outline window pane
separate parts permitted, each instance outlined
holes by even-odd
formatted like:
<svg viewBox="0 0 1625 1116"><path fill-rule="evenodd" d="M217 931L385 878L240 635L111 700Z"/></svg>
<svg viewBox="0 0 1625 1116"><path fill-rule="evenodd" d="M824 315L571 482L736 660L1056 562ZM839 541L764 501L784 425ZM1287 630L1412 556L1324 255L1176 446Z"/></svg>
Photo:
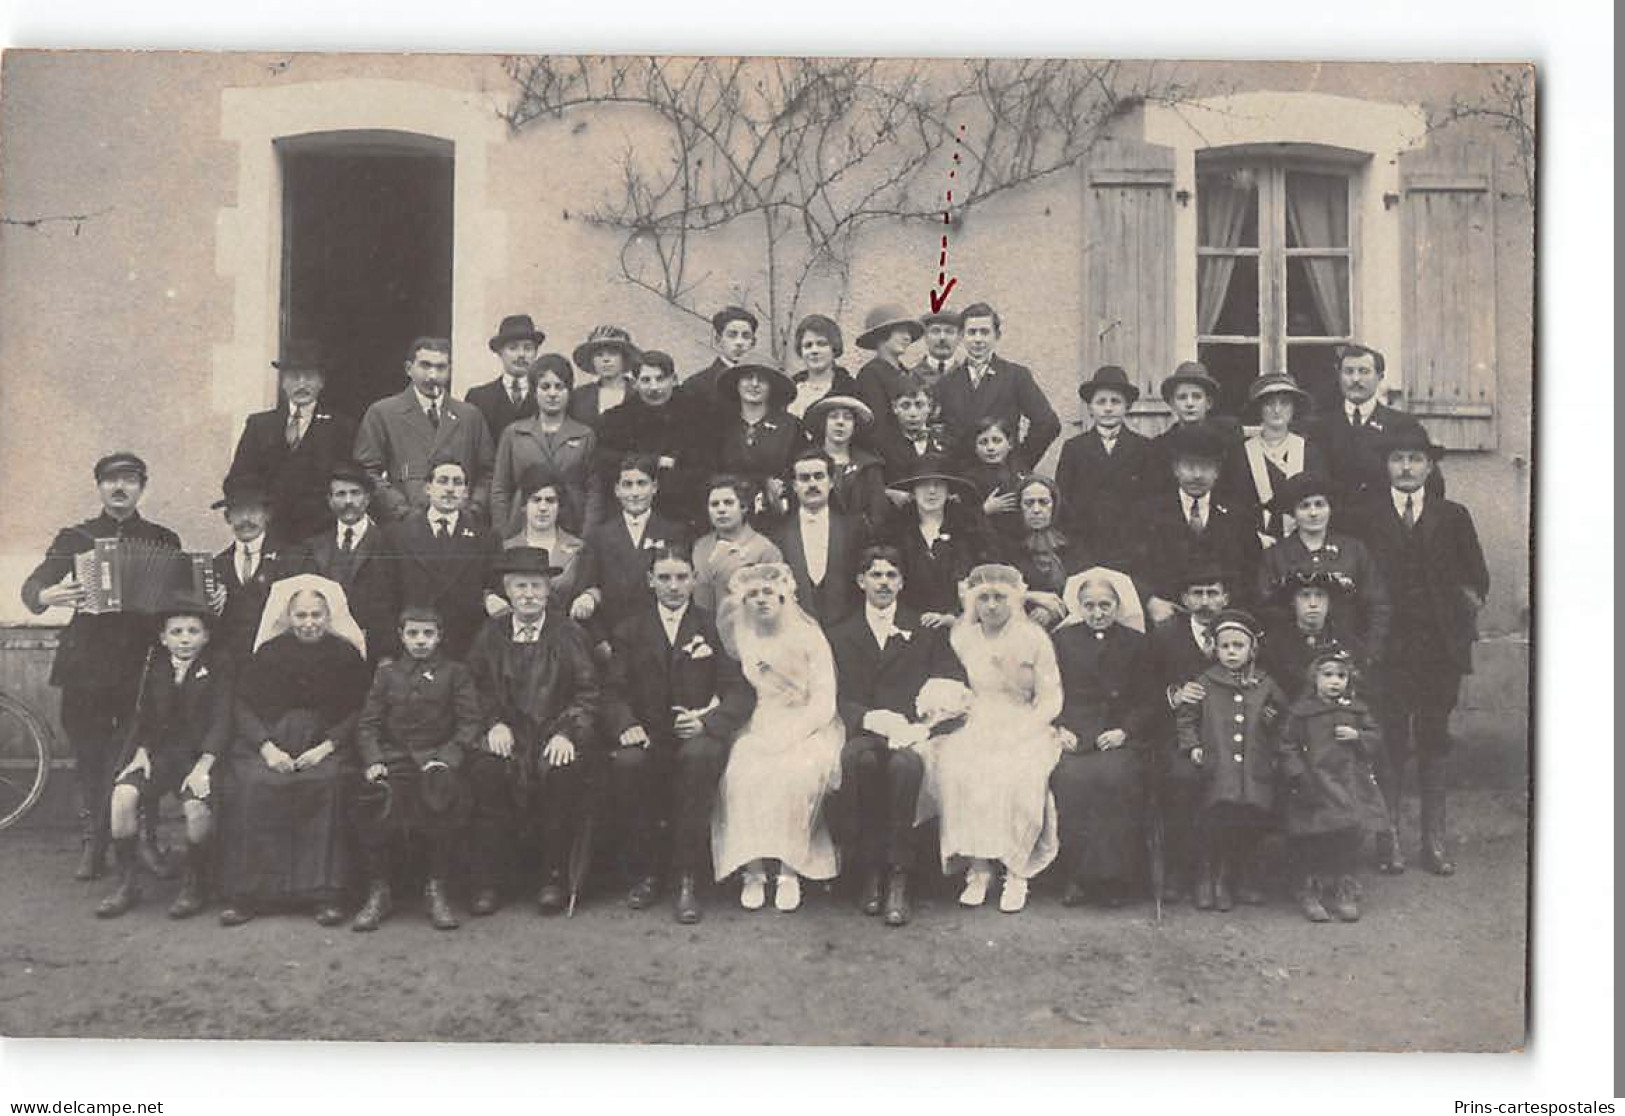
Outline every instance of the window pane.
<svg viewBox="0 0 1625 1116"><path fill-rule="evenodd" d="M1286 243L1288 247L1348 247L1349 239L1347 178L1340 176L1288 171L1286 175L1286 202L1287 232Z"/></svg>
<svg viewBox="0 0 1625 1116"><path fill-rule="evenodd" d="M1338 257L1292 257L1287 260L1287 333L1289 337L1329 336L1346 337L1349 332L1349 260Z"/></svg>
<svg viewBox="0 0 1625 1116"><path fill-rule="evenodd" d="M1205 335L1257 336L1259 332L1259 306L1258 261L1256 257L1203 257L1198 262L1198 302L1199 332Z"/></svg>
<svg viewBox="0 0 1625 1116"><path fill-rule="evenodd" d="M1199 173L1197 178L1199 247L1258 247L1258 188L1255 171L1249 168Z"/></svg>
<svg viewBox="0 0 1625 1116"><path fill-rule="evenodd" d="M1220 414L1239 415L1244 407L1248 387L1259 373L1259 347L1255 344L1206 343L1199 345L1198 355L1221 386L1221 396L1214 409Z"/></svg>
<svg viewBox="0 0 1625 1116"><path fill-rule="evenodd" d="M1300 343L1288 345L1288 370L1311 397L1317 414L1336 410L1340 403L1335 354L1338 346L1331 344L1315 344Z"/></svg>

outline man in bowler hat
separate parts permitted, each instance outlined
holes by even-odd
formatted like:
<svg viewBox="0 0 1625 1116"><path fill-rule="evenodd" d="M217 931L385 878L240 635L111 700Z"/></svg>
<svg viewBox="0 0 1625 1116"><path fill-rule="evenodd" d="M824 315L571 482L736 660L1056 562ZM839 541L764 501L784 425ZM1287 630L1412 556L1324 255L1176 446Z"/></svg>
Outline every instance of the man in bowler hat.
<svg viewBox="0 0 1625 1116"><path fill-rule="evenodd" d="M1078 394L1089 415L1088 428L1063 443L1055 478L1063 497L1059 525L1063 534L1076 545L1086 546L1099 563L1123 571L1130 556L1133 510L1149 493L1153 466L1150 440L1127 427L1126 416L1141 392L1120 366L1108 365L1097 369L1091 378L1079 385Z"/></svg>
<svg viewBox="0 0 1625 1116"><path fill-rule="evenodd" d="M465 396L466 402L474 405L485 417L493 442L499 442L503 430L517 419L535 417L537 410L531 370L546 334L537 328L529 315L520 314L503 317L496 334L489 339L488 346L501 362L502 373L492 380L469 389Z"/></svg>

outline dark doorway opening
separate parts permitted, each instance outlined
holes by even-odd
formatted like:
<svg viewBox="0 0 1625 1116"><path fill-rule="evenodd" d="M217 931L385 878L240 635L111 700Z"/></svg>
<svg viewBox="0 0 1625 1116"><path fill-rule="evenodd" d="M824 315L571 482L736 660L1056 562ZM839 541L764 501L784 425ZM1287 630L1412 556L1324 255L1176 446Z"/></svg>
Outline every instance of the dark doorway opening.
<svg viewBox="0 0 1625 1116"><path fill-rule="evenodd" d="M344 132L305 136L279 141L284 197L281 339L311 338L320 344L329 368L324 400L329 408L356 417L372 402L404 387L405 348L416 335L451 335L454 173L451 143L433 138L393 132Z"/></svg>

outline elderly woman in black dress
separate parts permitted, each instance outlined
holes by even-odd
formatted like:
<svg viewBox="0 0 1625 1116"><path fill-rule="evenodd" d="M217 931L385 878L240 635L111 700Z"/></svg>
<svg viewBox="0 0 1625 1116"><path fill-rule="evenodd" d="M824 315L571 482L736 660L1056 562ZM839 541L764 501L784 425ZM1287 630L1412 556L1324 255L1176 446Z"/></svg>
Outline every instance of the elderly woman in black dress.
<svg viewBox="0 0 1625 1116"><path fill-rule="evenodd" d="M1156 714L1158 700L1139 601L1130 579L1117 572L1096 566L1070 578L1064 595L1070 612L1066 623L1052 634L1065 698L1060 718L1063 752L1050 778L1059 816L1061 860L1067 881L1062 903L1071 907L1090 900L1113 906L1135 893L1143 862L1144 785L1147 772L1147 742Z"/></svg>
<svg viewBox="0 0 1625 1116"><path fill-rule="evenodd" d="M349 612L342 586L328 579L304 573L275 583L266 605L252 657L237 681L236 741L226 766L222 883L227 902L219 915L223 925L239 925L267 907L314 906L318 923L332 927L345 918L342 906L353 855L346 822L347 795L356 772L352 735L368 686L364 636Z"/></svg>

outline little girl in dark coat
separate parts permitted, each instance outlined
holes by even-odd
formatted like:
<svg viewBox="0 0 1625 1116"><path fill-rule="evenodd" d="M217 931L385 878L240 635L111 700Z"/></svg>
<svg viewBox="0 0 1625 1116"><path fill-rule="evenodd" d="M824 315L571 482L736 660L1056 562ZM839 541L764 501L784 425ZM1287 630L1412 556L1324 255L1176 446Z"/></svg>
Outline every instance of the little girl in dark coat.
<svg viewBox="0 0 1625 1116"><path fill-rule="evenodd" d="M1298 899L1307 919L1317 922L1329 921L1326 899L1337 918L1351 922L1359 918L1357 883L1354 874L1364 830L1383 831L1388 823L1384 802L1371 767L1382 746L1379 727L1367 704L1352 693L1355 670L1353 654L1334 644L1316 653L1308 669L1309 689L1289 707L1279 742L1279 767L1286 793L1284 823L1304 873Z"/></svg>
<svg viewBox="0 0 1625 1116"><path fill-rule="evenodd" d="M1231 910L1231 887L1240 871L1251 864L1253 851L1273 818L1277 723L1288 702L1279 686L1255 666L1260 635L1258 621L1242 610L1225 610L1216 617L1212 628L1217 662L1198 677L1206 692L1201 702L1178 707L1179 750L1203 772L1197 820L1200 844L1197 884L1192 898L1197 909ZM1246 902L1258 902L1262 899L1247 888Z"/></svg>

